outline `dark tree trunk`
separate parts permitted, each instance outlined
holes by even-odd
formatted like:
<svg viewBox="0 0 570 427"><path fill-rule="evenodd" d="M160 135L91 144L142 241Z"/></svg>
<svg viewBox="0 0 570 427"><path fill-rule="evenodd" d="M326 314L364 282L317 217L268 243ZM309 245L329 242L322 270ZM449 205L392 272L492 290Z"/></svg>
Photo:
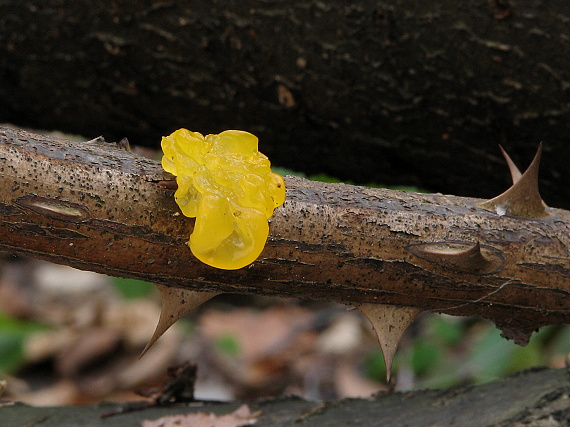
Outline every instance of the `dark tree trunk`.
<svg viewBox="0 0 570 427"><path fill-rule="evenodd" d="M570 209L570 126L569 113L570 3L566 0L493 0L378 1L354 0L339 7L333 2L308 0L231 2L225 0L169 1L104 1L69 0L30 2L6 0L0 4L0 119L21 125L59 129L94 137L103 132L110 140L127 136L132 143L157 146L161 136L183 126L206 133L235 127L259 134L263 149L276 164L308 172L322 172L363 183L373 181L386 184L418 184L426 189L466 196L491 197L505 189L508 182L496 145L502 143L523 168L541 140L545 142L542 188L545 201L553 206Z"/></svg>
<svg viewBox="0 0 570 427"><path fill-rule="evenodd" d="M495 382L473 387L454 388L446 391L428 390L382 395L365 399L347 399L336 402L308 402L298 398L285 398L248 403L251 410L256 412L257 427L314 426L356 426L365 427L388 426L402 426L415 427L455 425L465 427L496 426L561 427L568 426L570 421L570 410L567 403L569 386L568 375L564 370L530 370ZM144 420L156 420L164 416L202 412L220 415L228 414L236 410L240 403L206 403L199 406L178 405L173 407L151 408L101 419L101 414L122 408L119 404L105 404L93 406L74 406L51 408L37 408L21 405L0 407L0 416L6 426L35 425L40 419L43 426L79 425L98 426L137 426Z"/></svg>

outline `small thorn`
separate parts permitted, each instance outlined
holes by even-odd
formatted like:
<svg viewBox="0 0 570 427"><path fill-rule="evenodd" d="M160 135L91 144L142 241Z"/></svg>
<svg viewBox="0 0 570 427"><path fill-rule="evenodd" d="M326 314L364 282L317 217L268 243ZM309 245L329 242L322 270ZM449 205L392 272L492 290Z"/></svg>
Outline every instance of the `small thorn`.
<svg viewBox="0 0 570 427"><path fill-rule="evenodd" d="M161 312L158 324L153 335L139 357L141 359L144 355L161 336L179 319L191 310L197 307L220 293L208 292L201 292L161 285L155 285L161 294L162 300L162 305Z"/></svg>
<svg viewBox="0 0 570 427"><path fill-rule="evenodd" d="M538 186L538 177L540 160L542 152L542 143L540 143L538 150L531 164L527 169L507 191L492 199L477 205L491 211L495 211L498 215L502 216L506 214L514 216L535 218L548 216L545 203L541 199ZM514 181L517 172L510 171Z"/></svg>
<svg viewBox="0 0 570 427"><path fill-rule="evenodd" d="M99 136L97 137L92 139L88 141L86 141L83 143L90 144L102 144L106 143L105 139L103 136Z"/></svg>
<svg viewBox="0 0 570 427"><path fill-rule="evenodd" d="M505 259L501 250L487 245L482 245L478 242L464 241L442 241L438 242L421 243L409 245L405 247L407 251L420 258L436 264L449 270L476 275L484 275L498 272L504 267Z"/></svg>
<svg viewBox="0 0 570 427"><path fill-rule="evenodd" d="M509 326L501 325L496 325L501 331L501 336L509 340L513 340L517 345L522 346L526 346L529 342L533 332L537 331L539 328L514 328Z"/></svg>
<svg viewBox="0 0 570 427"><path fill-rule="evenodd" d="M368 319L373 326L383 354L386 368L386 381L390 382L392 363L399 343L404 332L415 318L422 310L416 307L381 304L364 303L358 307Z"/></svg>
<svg viewBox="0 0 570 427"><path fill-rule="evenodd" d="M130 144L127 138L125 137L124 137L117 143L117 147L128 152L132 152L131 149Z"/></svg>
<svg viewBox="0 0 570 427"><path fill-rule="evenodd" d="M522 175L522 174L518 168L507 153L500 144L499 147L505 159L510 171L513 183L514 184L516 184L520 179Z"/></svg>

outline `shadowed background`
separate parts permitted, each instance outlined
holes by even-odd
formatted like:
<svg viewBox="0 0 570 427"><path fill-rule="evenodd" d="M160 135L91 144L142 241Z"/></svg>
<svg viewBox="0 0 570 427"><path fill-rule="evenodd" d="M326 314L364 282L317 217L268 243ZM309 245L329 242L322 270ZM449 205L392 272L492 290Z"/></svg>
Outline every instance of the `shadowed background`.
<svg viewBox="0 0 570 427"><path fill-rule="evenodd" d="M541 140L546 144L540 180L543 197L549 206L570 208L569 96L570 4L563 0L545 3L532 0L463 1L439 0L421 3L409 0L390 2L356 0L339 7L330 2L308 0L232 2L216 0L186 2L61 0L45 2L3 1L0 10L0 120L22 126L62 130L91 138L103 134L109 141L128 137L131 144L158 147L161 137L182 126L205 133L234 129L250 130L261 138L261 149L277 165L311 174L322 173L363 184L416 185L431 191L486 198L497 195L509 186L509 178L497 145L502 144L524 171Z"/></svg>

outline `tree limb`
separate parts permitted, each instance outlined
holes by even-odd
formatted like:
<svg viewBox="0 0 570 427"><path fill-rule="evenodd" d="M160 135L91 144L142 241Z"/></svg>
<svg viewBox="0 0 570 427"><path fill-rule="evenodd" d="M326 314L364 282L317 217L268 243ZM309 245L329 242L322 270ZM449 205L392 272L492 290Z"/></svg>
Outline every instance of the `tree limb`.
<svg viewBox="0 0 570 427"><path fill-rule="evenodd" d="M167 184L174 178L163 171L159 163L99 142L80 143L0 127L0 249L111 275L137 278L165 285L200 291L250 293L337 301L350 304L371 303L403 305L455 315L479 315L492 320L504 330L528 332L547 324L570 323L570 212L547 207L548 217L535 219L499 215L475 205L482 200L437 194L420 194L316 182L286 176L287 200L274 214L266 247L258 260L248 267L236 271L219 270L203 264L194 258L186 245L194 221L181 215ZM471 264L446 257L445 251L455 253L458 248L485 260ZM426 244L434 244L442 251L426 252Z"/></svg>

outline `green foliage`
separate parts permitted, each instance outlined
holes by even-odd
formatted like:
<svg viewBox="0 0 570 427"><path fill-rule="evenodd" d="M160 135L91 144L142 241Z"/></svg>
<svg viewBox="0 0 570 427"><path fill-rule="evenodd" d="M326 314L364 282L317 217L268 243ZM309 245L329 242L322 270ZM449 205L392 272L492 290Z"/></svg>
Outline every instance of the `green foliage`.
<svg viewBox="0 0 570 427"><path fill-rule="evenodd" d="M564 355L570 353L570 326L559 326L552 326L548 328L548 332L552 332L552 337L549 343L549 352L552 357L554 357L557 355Z"/></svg>
<svg viewBox="0 0 570 427"><path fill-rule="evenodd" d="M386 369L383 354L379 348L371 352L366 358L364 365L364 369L366 377L373 380L381 382L385 381L386 375ZM398 354L396 354L393 369L395 371L397 370L397 366Z"/></svg>
<svg viewBox="0 0 570 427"><path fill-rule="evenodd" d="M322 173L311 175L307 175L301 172L291 170L286 168L278 167L272 167L272 171L281 175L292 175L316 181L331 183L336 183L345 182L343 183L354 185L354 182L349 180L347 181L342 181L338 178L332 177L326 174ZM372 188L386 188L394 190L416 192L425 192L427 191L414 186L387 186L375 183L369 183L364 186Z"/></svg>
<svg viewBox="0 0 570 427"><path fill-rule="evenodd" d="M428 332L430 339L435 339L441 346L454 346L460 343L464 334L464 326L461 318L446 316L431 316L428 325Z"/></svg>
<svg viewBox="0 0 570 427"><path fill-rule="evenodd" d="M0 374L5 374L10 373L17 369L24 361L23 347L24 339L21 335L0 332Z"/></svg>
<svg viewBox="0 0 570 427"><path fill-rule="evenodd" d="M134 279L114 277L113 282L114 287L122 298L127 299L143 298L151 294L155 290L155 286L151 283L146 282Z"/></svg>
<svg viewBox="0 0 570 427"><path fill-rule="evenodd" d="M240 345L237 339L234 335L228 334L220 336L217 340L215 344L216 349L223 354L232 357L238 357L240 353Z"/></svg>
<svg viewBox="0 0 570 427"><path fill-rule="evenodd" d="M517 371L529 368L546 363L541 347L541 336L547 330L544 330L534 335L529 344L525 347L521 347L512 342L500 336L500 331L493 327L489 327L481 334L476 339L471 348L466 362L472 369L472 375L475 383L487 382Z"/></svg>
<svg viewBox="0 0 570 427"><path fill-rule="evenodd" d="M437 363L442 360L442 346L436 344L428 341L425 339L418 339L413 345L411 353L411 365L415 374L419 376L425 375L430 372Z"/></svg>
<svg viewBox="0 0 570 427"><path fill-rule="evenodd" d="M33 322L18 320L0 313L0 374L7 374L16 370L24 361L24 354L23 352L25 340L32 334L47 329L44 325Z"/></svg>

